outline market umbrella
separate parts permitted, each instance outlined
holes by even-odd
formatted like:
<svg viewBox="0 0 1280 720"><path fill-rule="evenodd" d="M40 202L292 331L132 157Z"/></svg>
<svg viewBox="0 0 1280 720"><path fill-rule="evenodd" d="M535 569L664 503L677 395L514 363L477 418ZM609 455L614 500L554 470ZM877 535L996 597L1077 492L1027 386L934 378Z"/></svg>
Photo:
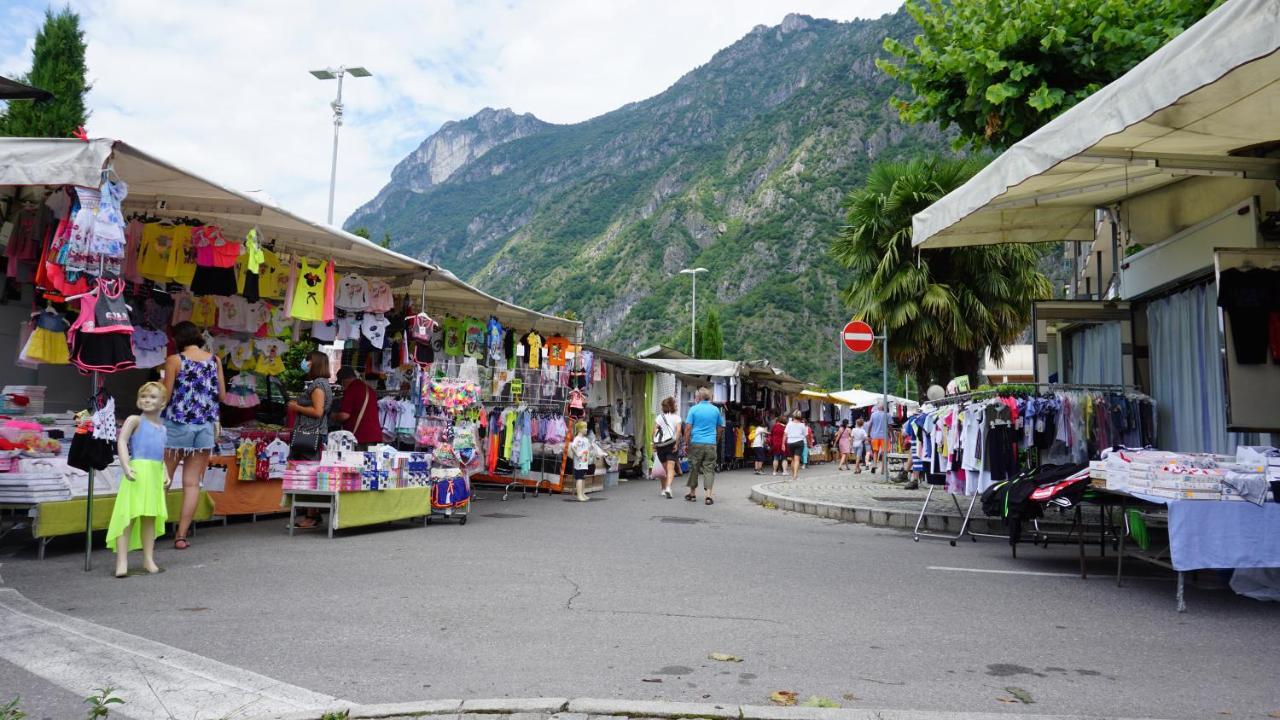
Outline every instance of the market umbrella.
<svg viewBox="0 0 1280 720"><path fill-rule="evenodd" d="M41 101L52 99L53 94L42 89L31 86L0 76L0 100L16 100L29 99Z"/></svg>

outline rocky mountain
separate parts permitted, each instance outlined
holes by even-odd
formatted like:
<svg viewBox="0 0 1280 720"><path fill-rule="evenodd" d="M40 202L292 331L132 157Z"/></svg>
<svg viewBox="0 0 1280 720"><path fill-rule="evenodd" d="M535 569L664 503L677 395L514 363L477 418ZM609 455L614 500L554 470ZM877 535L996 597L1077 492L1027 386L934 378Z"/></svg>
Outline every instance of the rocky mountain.
<svg viewBox="0 0 1280 720"><path fill-rule="evenodd" d="M843 276L827 255L827 244L843 222L842 200L876 159L904 157L925 150L945 151L948 142L935 128L903 126L886 104L896 85L874 67L884 36L909 37L914 25L902 12L875 20L839 22L789 14L778 27L759 26L660 94L581 123L560 126L506 110L485 109L473 117L444 125L394 169L390 183L346 222L346 228L367 227L375 238L390 231L396 249L442 265L491 293L539 310L572 313L584 321L590 341L625 353L658 342L687 347L690 289L681 267L707 267L698 284L700 308L715 304L721 316L727 357L770 360L801 378L836 386L836 332L851 314L838 300ZM846 358L846 383L879 381L870 358Z"/></svg>

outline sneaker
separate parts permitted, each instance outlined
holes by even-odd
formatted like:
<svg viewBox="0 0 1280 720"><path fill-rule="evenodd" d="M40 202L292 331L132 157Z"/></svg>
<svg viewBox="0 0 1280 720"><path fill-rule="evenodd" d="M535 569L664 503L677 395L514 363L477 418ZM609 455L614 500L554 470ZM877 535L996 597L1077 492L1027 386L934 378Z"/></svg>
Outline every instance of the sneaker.
<svg viewBox="0 0 1280 720"><path fill-rule="evenodd" d="M673 496L670 489L665 489L661 491L661 495L670 500Z"/></svg>

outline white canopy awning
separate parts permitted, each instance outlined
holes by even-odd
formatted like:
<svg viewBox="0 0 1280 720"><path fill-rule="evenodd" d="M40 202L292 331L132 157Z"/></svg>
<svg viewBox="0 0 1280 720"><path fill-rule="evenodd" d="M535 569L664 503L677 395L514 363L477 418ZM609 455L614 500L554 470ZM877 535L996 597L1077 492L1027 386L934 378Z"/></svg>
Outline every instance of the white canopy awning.
<svg viewBox="0 0 1280 720"><path fill-rule="evenodd" d="M1230 0L1119 78L1010 148L965 184L913 217L913 247L936 248L1011 242L1093 240L1094 210L1191 176L1206 175L1256 179L1280 179L1280 159L1238 156L1238 152L1280 139L1280 0Z"/></svg>
<svg viewBox="0 0 1280 720"><path fill-rule="evenodd" d="M737 377L740 373L740 362L731 360L668 359L652 358L644 358L644 363L664 371L687 376L706 377Z"/></svg>
<svg viewBox="0 0 1280 720"><path fill-rule="evenodd" d="M855 389L828 394L837 402L857 408L872 407L884 400L884 394ZM909 408L919 407L918 402L890 394L888 398L889 402L905 405Z"/></svg>
<svg viewBox="0 0 1280 720"><path fill-rule="evenodd" d="M340 229L308 220L284 209L264 195L232 190L146 153L122 141L96 138L86 142L74 139L0 138L0 186L29 185L77 185L98 188L104 168L110 167L128 186L125 211L141 210L160 216L196 216L241 236L256 225L267 239L275 242L276 250L333 259L339 269L386 280L395 288L417 295L425 292L428 311L445 310L461 314L494 315L502 322L518 328L534 328L545 334L557 333L580 341L580 323L526 309L490 296L453 275L447 270L395 252Z"/></svg>

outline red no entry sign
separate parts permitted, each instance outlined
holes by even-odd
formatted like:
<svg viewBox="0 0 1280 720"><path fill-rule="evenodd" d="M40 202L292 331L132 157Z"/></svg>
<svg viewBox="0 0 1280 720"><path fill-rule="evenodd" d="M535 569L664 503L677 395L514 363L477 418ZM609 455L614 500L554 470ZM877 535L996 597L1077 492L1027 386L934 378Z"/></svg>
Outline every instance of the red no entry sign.
<svg viewBox="0 0 1280 720"><path fill-rule="evenodd" d="M851 351L855 353L864 353L870 349L875 338L873 330L867 323L860 321L851 321L843 327L842 338L845 345Z"/></svg>

